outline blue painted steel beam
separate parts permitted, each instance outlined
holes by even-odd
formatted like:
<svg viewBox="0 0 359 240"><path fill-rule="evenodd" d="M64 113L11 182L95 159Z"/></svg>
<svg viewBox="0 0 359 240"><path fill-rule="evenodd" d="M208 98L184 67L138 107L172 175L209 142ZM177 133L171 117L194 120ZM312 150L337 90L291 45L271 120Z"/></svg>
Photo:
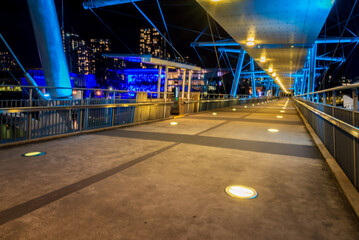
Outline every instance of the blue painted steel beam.
<svg viewBox="0 0 359 240"><path fill-rule="evenodd" d="M253 58L250 58L250 69L252 73L251 75L251 79L252 93L252 97L257 97L256 88L255 78L255 74L253 73L254 71L254 62Z"/></svg>
<svg viewBox="0 0 359 240"><path fill-rule="evenodd" d="M346 61L346 58L336 57L330 57L322 56L318 56L317 55L316 60L325 61L339 62Z"/></svg>
<svg viewBox="0 0 359 240"><path fill-rule="evenodd" d="M236 69L235 75L233 81L231 90L230 94L232 97L236 97L238 86L242 69L244 58L246 53L245 50L242 50L240 53L237 64Z"/></svg>
<svg viewBox="0 0 359 240"><path fill-rule="evenodd" d="M317 44L314 44L312 50L311 48L309 55L310 53L309 66L309 79L308 92L314 92L314 89L316 77L316 70L315 72L316 64L317 46Z"/></svg>
<svg viewBox="0 0 359 240"><path fill-rule="evenodd" d="M83 3L83 7L86 9L98 8L103 7L116 5L128 3L140 1L142 0L89 0Z"/></svg>
<svg viewBox="0 0 359 240"><path fill-rule="evenodd" d="M342 43L354 43L359 42L359 37L349 37L347 38L324 38L326 39L321 38L316 40L315 43L318 44L334 44L339 42ZM250 48L304 48L311 48L313 44L260 44ZM229 41L217 41L215 42L215 46L220 47L226 47L241 46L240 44L233 40ZM200 47L212 47L214 46L213 42L193 42L192 41L191 46ZM245 44L242 47L246 48Z"/></svg>
<svg viewBox="0 0 359 240"><path fill-rule="evenodd" d="M66 60L63 48L59 24L55 7L53 0L27 0L37 45L44 74L47 87L65 88L69 89L49 89L50 96L53 98L66 98L71 96L72 94L71 84Z"/></svg>

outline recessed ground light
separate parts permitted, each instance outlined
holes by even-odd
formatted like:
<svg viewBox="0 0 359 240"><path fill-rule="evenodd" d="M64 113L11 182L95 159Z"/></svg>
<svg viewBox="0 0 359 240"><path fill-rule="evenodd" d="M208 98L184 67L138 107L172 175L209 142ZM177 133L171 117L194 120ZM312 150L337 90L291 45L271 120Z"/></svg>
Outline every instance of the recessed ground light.
<svg viewBox="0 0 359 240"><path fill-rule="evenodd" d="M244 108L247 108L247 106L244 106Z"/></svg>
<svg viewBox="0 0 359 240"><path fill-rule="evenodd" d="M285 111L283 110L279 111L282 113L285 113Z"/></svg>
<svg viewBox="0 0 359 240"><path fill-rule="evenodd" d="M238 109L234 108L233 107L232 111L236 111Z"/></svg>
<svg viewBox="0 0 359 240"><path fill-rule="evenodd" d="M178 122L172 122L169 124L173 126L178 125Z"/></svg>
<svg viewBox="0 0 359 240"><path fill-rule="evenodd" d="M268 129L268 131L274 133L279 132L279 130L277 129Z"/></svg>
<svg viewBox="0 0 359 240"><path fill-rule="evenodd" d="M252 106L255 106L255 104L252 104Z"/></svg>
<svg viewBox="0 0 359 240"><path fill-rule="evenodd" d="M233 186L228 186L225 190L225 191L229 196L242 199L251 199L256 198L258 194L257 193L253 188L245 186L239 185L231 185Z"/></svg>
<svg viewBox="0 0 359 240"><path fill-rule="evenodd" d="M276 118L281 119L284 117L282 116L276 116Z"/></svg>
<svg viewBox="0 0 359 240"><path fill-rule="evenodd" d="M212 115L218 115L218 113L212 113Z"/></svg>
<svg viewBox="0 0 359 240"><path fill-rule="evenodd" d="M21 156L28 157L34 157L43 155L47 154L44 152L29 152L24 154Z"/></svg>

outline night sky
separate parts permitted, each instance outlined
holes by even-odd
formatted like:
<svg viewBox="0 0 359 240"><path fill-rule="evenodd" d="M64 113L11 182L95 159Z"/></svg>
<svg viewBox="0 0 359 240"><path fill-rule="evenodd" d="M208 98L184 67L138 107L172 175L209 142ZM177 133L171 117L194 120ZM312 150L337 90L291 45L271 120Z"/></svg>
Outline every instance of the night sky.
<svg viewBox="0 0 359 240"><path fill-rule="evenodd" d="M167 22L172 40L175 46L183 56L190 56L191 62L201 65L196 54L189 45L208 24L206 13L198 4L195 0L159 0ZM18 0L14 1L7 1L7 4L2 6L0 10L1 32L26 68L40 67L40 64L26 0ZM78 33L82 39L87 40L90 38L110 38L112 41L112 51L120 53L130 53L121 43L94 15L90 10L85 10L82 6L83 0L64 0L64 19L66 31ZM151 27L148 23L132 4L125 4L94 10L112 29L120 38L124 42L136 53L138 52L139 36L139 28L146 27ZM327 35L336 36L340 36L338 27L333 27L328 30L329 27L337 23L338 19L343 22L342 29L353 4L354 0L337 0L327 21ZM358 49L352 53L352 57L348 59L347 63L342 66L337 73L338 77L345 75L351 78L359 76L359 53ZM149 16L151 20L162 22L162 20L155 0L146 0L136 4ZM199 49L199 51L204 60L207 67L216 67L216 61L214 53L210 51ZM354 18L349 23L348 27L354 34L359 35L358 23L359 19L359 7L358 5L353 13ZM221 37L227 38L228 34L217 24L212 21L213 27L216 35L220 34ZM59 21L61 22L61 0L55 0L58 12ZM211 41L210 36L204 36L199 40L206 41ZM161 31L165 31L162 23L154 23L159 27ZM352 36L349 32L345 32L345 37ZM192 29L192 31L185 30L180 28ZM321 34L324 35L324 27ZM4 48L0 43L0 49ZM171 28L170 24L176 26ZM336 13L338 10L338 18Z"/></svg>

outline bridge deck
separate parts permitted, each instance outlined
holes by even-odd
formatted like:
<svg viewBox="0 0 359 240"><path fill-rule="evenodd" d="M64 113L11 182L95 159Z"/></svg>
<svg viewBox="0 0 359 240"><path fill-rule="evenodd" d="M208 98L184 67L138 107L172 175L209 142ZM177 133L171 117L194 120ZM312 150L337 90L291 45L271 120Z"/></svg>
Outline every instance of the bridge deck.
<svg viewBox="0 0 359 240"><path fill-rule="evenodd" d="M31 144L0 150L0 239L207 239L359 239L359 224L354 214L341 195L319 152L315 146L291 103L282 100L259 106L237 107L235 111L231 108L220 111L215 115L204 113L160 122ZM239 200L227 196L224 191L225 187L232 184L247 185L257 189L258 197L251 200ZM33 151L44 151L47 155L25 159L20 154ZM279 129L278 133L270 133L267 129ZM179 123L175 126L169 125L173 120ZM279 113L286 104L285 113ZM277 119L278 114L285 118Z"/></svg>

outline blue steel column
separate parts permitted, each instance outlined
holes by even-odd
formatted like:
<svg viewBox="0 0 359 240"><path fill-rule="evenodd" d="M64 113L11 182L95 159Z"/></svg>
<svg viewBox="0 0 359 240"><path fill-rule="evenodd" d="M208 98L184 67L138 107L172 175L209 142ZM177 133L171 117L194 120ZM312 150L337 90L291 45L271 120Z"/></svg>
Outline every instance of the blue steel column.
<svg viewBox="0 0 359 240"><path fill-rule="evenodd" d="M239 83L241 72L243 64L244 58L246 51L242 49L239 55L238 61L237 63L235 75L233 81L230 95L233 97L236 97L238 85Z"/></svg>
<svg viewBox="0 0 359 240"><path fill-rule="evenodd" d="M252 57L250 57L250 71L252 72L251 75L251 79L252 93L252 97L257 97L256 88L255 78L254 69L254 61Z"/></svg>
<svg viewBox="0 0 359 240"><path fill-rule="evenodd" d="M70 88L68 89L50 89L50 94L52 98L65 98L72 95L71 84L66 60L63 48L59 24L55 7L53 0L27 0L29 8L37 45L47 86L51 87Z"/></svg>
<svg viewBox="0 0 359 240"><path fill-rule="evenodd" d="M310 55L309 78L309 83L308 88L309 86L308 92L314 92L315 81L316 77L316 70L315 72L316 66L316 60L317 50L317 46L318 45L314 44L312 50L311 48Z"/></svg>

